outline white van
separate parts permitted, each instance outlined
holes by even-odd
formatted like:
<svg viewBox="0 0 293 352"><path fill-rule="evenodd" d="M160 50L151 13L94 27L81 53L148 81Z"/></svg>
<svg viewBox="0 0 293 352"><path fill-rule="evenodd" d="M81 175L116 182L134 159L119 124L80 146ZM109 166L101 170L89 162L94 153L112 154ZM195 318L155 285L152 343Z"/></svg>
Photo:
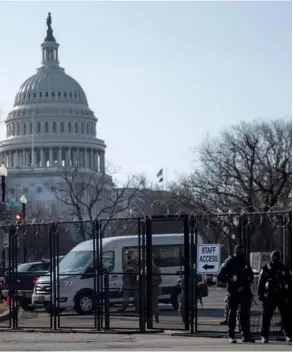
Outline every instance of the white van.
<svg viewBox="0 0 293 352"><path fill-rule="evenodd" d="M59 297L60 309L74 309L79 314L89 314L93 312L94 306L93 302L94 294L93 263L93 240L89 240L79 244L66 255L59 264ZM184 265L183 261L184 253L184 234L160 234L152 236L152 251L155 257L156 264L160 267L162 275L162 294L159 301L166 303L170 303L170 296L176 286L177 280L177 272L184 270ZM117 237L102 238L103 267L109 272L109 296L111 304L122 302L123 266L126 256L126 251L130 249L134 252L135 257L139 258L138 241L138 236L121 236ZM39 278L35 286L32 298L32 304L35 306L44 306L47 311L50 311L51 293L50 275ZM200 286L202 296L208 296L207 284L202 275L198 275L198 282ZM198 235L198 244L202 244L202 238Z"/></svg>

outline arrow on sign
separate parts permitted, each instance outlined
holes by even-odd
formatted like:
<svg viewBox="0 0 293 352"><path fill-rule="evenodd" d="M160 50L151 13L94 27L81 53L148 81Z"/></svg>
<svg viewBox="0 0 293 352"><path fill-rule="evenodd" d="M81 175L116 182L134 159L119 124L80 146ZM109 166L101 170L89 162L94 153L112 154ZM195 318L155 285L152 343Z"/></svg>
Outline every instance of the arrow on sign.
<svg viewBox="0 0 293 352"><path fill-rule="evenodd" d="M206 270L210 269L214 269L216 267L213 265L208 265L206 264L202 267Z"/></svg>

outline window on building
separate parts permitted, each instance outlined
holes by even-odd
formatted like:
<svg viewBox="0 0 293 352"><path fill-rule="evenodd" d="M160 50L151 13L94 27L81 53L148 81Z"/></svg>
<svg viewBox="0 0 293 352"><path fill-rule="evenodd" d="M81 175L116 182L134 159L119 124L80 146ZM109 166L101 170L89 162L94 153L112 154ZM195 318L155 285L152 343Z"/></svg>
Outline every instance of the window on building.
<svg viewBox="0 0 293 352"><path fill-rule="evenodd" d="M71 133L71 122L68 122L68 132Z"/></svg>
<svg viewBox="0 0 293 352"><path fill-rule="evenodd" d="M86 133L89 134L89 124L87 124L86 129Z"/></svg>
<svg viewBox="0 0 293 352"><path fill-rule="evenodd" d="M30 134L32 134L33 128L33 124L31 122L30 124Z"/></svg>
<svg viewBox="0 0 293 352"><path fill-rule="evenodd" d="M49 126L48 122L45 122L45 133L49 133Z"/></svg>
<svg viewBox="0 0 293 352"><path fill-rule="evenodd" d="M26 123L24 123L23 128L23 134L26 135L27 133L27 127Z"/></svg>
<svg viewBox="0 0 293 352"><path fill-rule="evenodd" d="M37 193L42 193L42 187L37 187Z"/></svg>
<svg viewBox="0 0 293 352"><path fill-rule="evenodd" d="M53 93L52 91L52 97L56 96L55 95L54 91Z"/></svg>
<svg viewBox="0 0 293 352"><path fill-rule="evenodd" d="M81 132L83 135L84 131L84 123L81 123Z"/></svg>
<svg viewBox="0 0 293 352"><path fill-rule="evenodd" d="M75 133L78 133L78 123L76 121L75 126Z"/></svg>
<svg viewBox="0 0 293 352"><path fill-rule="evenodd" d="M48 92L47 93L46 91L45 96L48 97Z"/></svg>
<svg viewBox="0 0 293 352"><path fill-rule="evenodd" d="M17 135L20 135L20 124L17 124Z"/></svg>
<svg viewBox="0 0 293 352"><path fill-rule="evenodd" d="M56 133L57 131L57 126L56 122L53 122L53 133Z"/></svg>
<svg viewBox="0 0 293 352"><path fill-rule="evenodd" d="M62 122L61 121L60 126L61 133L64 133L64 122Z"/></svg>
<svg viewBox="0 0 293 352"><path fill-rule="evenodd" d="M28 188L23 188L23 193L26 194L28 193Z"/></svg>
<svg viewBox="0 0 293 352"><path fill-rule="evenodd" d="M40 133L41 133L41 124L42 123L38 122L37 127L37 132Z"/></svg>

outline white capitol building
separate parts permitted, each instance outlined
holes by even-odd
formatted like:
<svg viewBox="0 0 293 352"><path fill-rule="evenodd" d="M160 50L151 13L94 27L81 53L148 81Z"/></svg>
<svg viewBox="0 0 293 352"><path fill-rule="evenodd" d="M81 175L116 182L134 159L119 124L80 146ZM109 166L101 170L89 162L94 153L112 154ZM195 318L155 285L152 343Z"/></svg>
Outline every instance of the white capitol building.
<svg viewBox="0 0 293 352"><path fill-rule="evenodd" d="M28 203L34 200L42 201L44 204L57 203L55 193L50 190L50 185L61 181L60 174L62 168L78 166L80 172L86 175L95 170L101 175L105 175L105 150L106 146L104 141L96 137L97 118L89 107L86 95L78 82L65 73L64 69L59 66L59 56L58 51L59 45L54 38L51 23L50 13L47 20L47 35L41 46L42 65L35 74L30 77L22 84L15 97L14 104L5 121L6 125L6 139L0 143L0 157L8 169L7 186L7 200L17 202L21 194L25 193ZM109 176L106 189L111 193L112 181ZM60 201L58 207L65 207Z"/></svg>

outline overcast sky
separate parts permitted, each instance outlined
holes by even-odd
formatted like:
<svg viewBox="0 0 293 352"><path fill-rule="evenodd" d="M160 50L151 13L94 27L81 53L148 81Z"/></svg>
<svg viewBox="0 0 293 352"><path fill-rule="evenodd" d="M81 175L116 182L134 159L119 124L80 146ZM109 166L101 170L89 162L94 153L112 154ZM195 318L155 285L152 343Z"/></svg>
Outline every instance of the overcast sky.
<svg viewBox="0 0 293 352"><path fill-rule="evenodd" d="M12 107L14 98L22 82L35 72L41 61L41 42L45 39L47 11L51 11L54 35L60 46L59 53L60 65L81 84L87 96L91 108L99 119L97 131L98 137L104 139L107 145L107 159L113 164L120 167L121 175L144 172L154 181L159 168L168 168L168 180L174 180L181 172L190 172L192 168L191 147L199 144L207 133L216 134L222 129L241 120L248 121L258 117L270 118L291 116L291 2L83 2L43 2L0 2L1 43L0 88L0 105L2 121ZM0 138L5 138L5 130L2 122Z"/></svg>

